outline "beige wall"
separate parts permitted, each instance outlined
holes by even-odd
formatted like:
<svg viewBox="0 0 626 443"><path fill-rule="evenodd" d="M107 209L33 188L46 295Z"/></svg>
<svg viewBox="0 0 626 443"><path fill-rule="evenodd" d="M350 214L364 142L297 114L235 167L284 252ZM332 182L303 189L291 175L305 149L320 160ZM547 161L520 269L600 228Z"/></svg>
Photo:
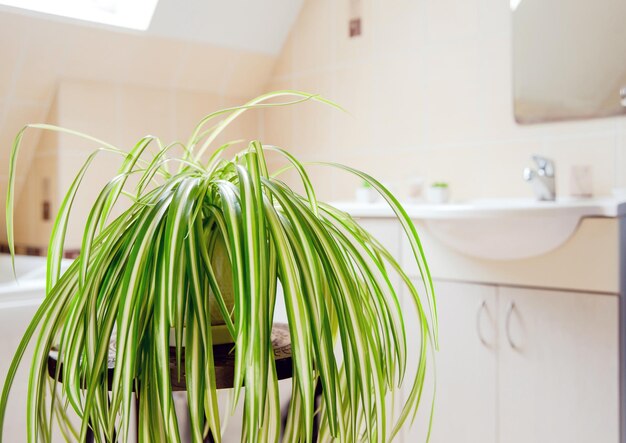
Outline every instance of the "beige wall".
<svg viewBox="0 0 626 443"><path fill-rule="evenodd" d="M208 92L187 91L182 89L145 87L128 84L87 81L62 81L48 121L55 124L91 135L126 150L131 149L138 140L148 134L157 136L166 144L179 140L186 142L197 122L205 115L216 110L245 103L250 97L227 96ZM52 214L56 213L64 195L86 158L98 146L71 135L45 132L36 150L27 178L27 186L18 200L16 218L19 222L16 226L16 244L45 248L52 224L41 219L41 208L44 197L44 179L50 184L49 196L52 204ZM98 156L84 179L81 191L77 195L66 242L67 249L79 249L83 225L90 208L99 191L116 173L121 164L122 157L102 151ZM249 140L259 134L259 113L246 113L226 130L215 143L241 138ZM120 201L124 208L124 196Z"/></svg>
<svg viewBox="0 0 626 443"><path fill-rule="evenodd" d="M28 163L18 164L19 172L18 177L21 182L20 191L16 196L15 201L14 230L15 238L18 245L22 246L42 248L46 245L53 225L53 217L48 220L43 220L43 202L47 201L56 203L58 199L58 171L59 167L58 150L58 133L48 131L28 130L29 137L37 137L37 143L24 144L25 148L33 151ZM58 100L55 100L47 117L41 120L53 124L58 124ZM54 203L49 209L56 211L59 205Z"/></svg>
<svg viewBox="0 0 626 443"><path fill-rule="evenodd" d="M162 137L185 136L177 130L187 131L192 107L196 114L212 111L221 100L230 103L226 98L253 97L263 91L271 72L276 56L202 43L158 37L135 32L115 31L105 27L86 26L80 23L46 19L1 11L0 16L0 185L0 244L6 241L4 211L10 149L15 135L25 124L58 120L51 117L53 102L63 84L73 79L88 83L121 85L103 95L105 88L83 88L84 99L76 98L72 109L70 98L65 100L65 115L59 116L61 123L69 127L80 126L93 116L107 116L84 126L84 130L93 130L109 139L119 137L109 131L118 119L126 119L127 126L136 128L138 133L146 129L145 121L154 121ZM30 171L41 167L32 163L40 135L39 131L31 131L24 140L16 182L18 195L33 178L26 178ZM35 189L27 189L23 200L33 196ZM132 89L162 92L128 93ZM170 119L165 127L161 123L167 113ZM73 119L68 113L82 116L82 121ZM205 103L200 97L218 97ZM120 133L120 140L128 140L125 135ZM30 212L37 211L34 202ZM111 101L114 97L118 100L114 106ZM104 112L98 113L99 106Z"/></svg>
<svg viewBox="0 0 626 443"><path fill-rule="evenodd" d="M571 164L592 165L595 194L608 194L614 186L626 186L626 118L617 118L526 126L517 126L512 116L511 20L508 2L500 0L362 0L363 35L349 40L347 30L350 1L308 0L305 5L278 60L268 89L295 88L320 93L338 102L353 114L346 115L316 104L309 104L288 110L270 111L265 115L265 142L283 144L309 160L328 159L348 163L372 173L390 184L401 194L405 193L409 180L415 176L451 182L453 198L531 196L531 190L520 176L532 153L542 154L556 159L558 192L567 196ZM311 169L326 199L352 198L356 183L339 173Z"/></svg>
<svg viewBox="0 0 626 443"><path fill-rule="evenodd" d="M56 100L47 119L127 147L147 132L166 139L185 138L200 116L224 106L238 104L265 90L292 88L321 93L346 107L350 115L313 102L251 115L231 129L232 138L261 136L263 142L285 146L304 159L341 161L366 170L392 186L402 196L414 176L450 182L454 199L507 196L531 196L531 190L521 178L521 172L534 152L554 158L557 163L557 184L561 195L567 195L571 165L588 163L593 169L594 192L599 195L608 194L614 186L626 186L626 119L618 118L518 127L513 120L510 41L511 21L507 2L496 0L362 0L363 35L349 40L347 35L349 1L308 0L303 9L267 81L270 58L199 47L178 42L132 41L130 55L122 50L125 40L115 37L110 53L129 62L137 52L153 54L152 45L162 47L164 57L174 54L179 70L168 69L153 78L147 74L159 69L152 56L136 60L142 69L111 72L76 61L74 50L64 49L64 60L81 68L79 79L56 82ZM17 182L33 184L21 199L19 240L44 247L49 227L39 221L43 171L55 170L52 182L57 200L92 147L63 135L40 140L38 151L26 149L23 163L34 157L33 167L23 166ZM20 82L0 101L3 122L13 135L24 122L44 119L50 105L41 106L38 97L21 96ZM341 172L311 166L311 173L323 199L351 199L358 182ZM109 155L101 155L98 171L88 178L90 199L119 163ZM31 38L23 37L22 62L9 77L19 77L19 68L38 60ZM97 33L89 45L104 50L106 37ZM0 204L4 205L6 172L0 169ZM37 32L57 36L53 43L61 47L53 23ZM0 151L6 164L8 140L4 140ZM23 103L28 114L18 113L15 103ZM30 146L37 146L39 133L32 133ZM0 219L0 242L4 235L4 219ZM80 28L70 30L88 39ZM54 71L66 78L57 63ZM209 92L198 88L211 84ZM71 247L79 245L74 237ZM40 114L32 118L32 109Z"/></svg>

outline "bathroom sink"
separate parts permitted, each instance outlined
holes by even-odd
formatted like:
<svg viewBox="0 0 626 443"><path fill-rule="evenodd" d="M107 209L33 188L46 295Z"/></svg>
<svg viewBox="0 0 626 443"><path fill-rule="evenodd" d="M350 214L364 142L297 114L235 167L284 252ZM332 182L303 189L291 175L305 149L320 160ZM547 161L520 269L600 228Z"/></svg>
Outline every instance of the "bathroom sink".
<svg viewBox="0 0 626 443"><path fill-rule="evenodd" d="M583 218L590 217L618 217L625 213L626 205L615 199L566 199L548 202L529 199L500 198L496 199L481 199L449 204L431 204L411 203L403 204L410 217L421 225L440 242L460 253L482 259L501 260L511 260L528 258L544 254L555 249L567 241L574 233ZM357 217L385 217L394 215L384 203L367 204L352 203L338 203L334 205Z"/></svg>

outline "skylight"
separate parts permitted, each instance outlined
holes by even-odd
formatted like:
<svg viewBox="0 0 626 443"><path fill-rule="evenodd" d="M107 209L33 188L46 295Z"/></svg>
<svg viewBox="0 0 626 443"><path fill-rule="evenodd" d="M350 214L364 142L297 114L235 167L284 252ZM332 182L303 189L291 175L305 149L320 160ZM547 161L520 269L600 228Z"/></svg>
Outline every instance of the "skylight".
<svg viewBox="0 0 626 443"><path fill-rule="evenodd" d="M158 0L37 0L0 0L0 4L21 9L86 21L139 30L146 30L150 24Z"/></svg>

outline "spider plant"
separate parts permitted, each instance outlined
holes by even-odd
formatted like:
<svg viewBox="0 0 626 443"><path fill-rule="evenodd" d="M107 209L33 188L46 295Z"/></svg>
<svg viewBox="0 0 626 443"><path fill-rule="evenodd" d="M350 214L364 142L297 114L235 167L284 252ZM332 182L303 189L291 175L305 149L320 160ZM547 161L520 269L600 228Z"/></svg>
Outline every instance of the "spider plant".
<svg viewBox="0 0 626 443"><path fill-rule="evenodd" d="M312 441L315 414L319 414L320 434L324 440L385 442L393 439L402 426L415 417L425 382L427 357L436 345L436 310L429 271L416 229L396 198L373 177L344 165L327 164L353 174L378 191L399 218L421 273L424 292L420 294L391 254L349 215L318 200L304 165L284 149L254 141L228 159L229 144L214 148L215 140L228 124L245 111L314 100L334 105L321 97L296 91L280 91L259 97L243 106L214 112L200 121L187 143L162 144L157 137L144 137L127 151L90 136L46 124L28 125L17 135L12 150L6 215L9 244L13 255L13 214L15 167L22 135L30 128L73 134L100 146L85 161L62 201L50 239L47 261L46 297L31 322L11 364L0 402L0 422L4 419L9 392L28 343L36 341L30 371L26 431L28 442L49 441L56 421L69 440L83 440L90 428L97 441L128 441L131 408L138 390L139 438L141 442L180 441L168 366L171 329L179 367L184 351L188 406L194 442L210 435L219 442L223 431L218 406L212 348L216 326L222 323L232 338L235 357L233 398L244 397L244 439L248 441L278 441L280 430L277 375L270 337L277 297L284 297L293 352L292 396L286 425L283 431L284 441ZM122 156L120 171L99 191L85 224L80 255L63 274L60 266L73 200L88 169L102 150ZM285 168L271 174L265 159L270 151L296 171L305 191L298 193L279 179ZM416 349L407 350L404 319L409 314L422 330ZM387 404L390 396L404 383L410 383L409 394L396 418ZM107 359L111 337L116 334L117 357L112 380L107 380ZM63 365L54 378L47 375L47 357L54 346ZM419 355L417 372L405 378L407 352ZM414 310L407 312L400 309L400 290L413 301ZM109 217L121 197L129 200L120 216ZM80 428L72 429L67 413L72 410L81 420ZM317 383L322 390L320 407L313 406ZM139 177L131 187L129 177ZM398 274L401 284L392 284Z"/></svg>

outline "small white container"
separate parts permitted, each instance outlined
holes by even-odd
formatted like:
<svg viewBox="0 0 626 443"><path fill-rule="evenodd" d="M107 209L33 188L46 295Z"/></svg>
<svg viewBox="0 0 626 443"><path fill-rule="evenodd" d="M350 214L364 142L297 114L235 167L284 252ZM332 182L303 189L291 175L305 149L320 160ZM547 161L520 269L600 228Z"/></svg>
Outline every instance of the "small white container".
<svg viewBox="0 0 626 443"><path fill-rule="evenodd" d="M378 194L376 190L370 187L360 187L356 189L355 197L357 202L362 203L372 203L376 202L378 198Z"/></svg>
<svg viewBox="0 0 626 443"><path fill-rule="evenodd" d="M431 187L427 188L426 197L428 202L438 204L442 204L447 203L450 199L450 192L449 187L433 186L429 186Z"/></svg>
<svg viewBox="0 0 626 443"><path fill-rule="evenodd" d="M408 193L407 193L409 201L418 201L423 198L424 190L425 179L421 177L415 177L410 179L408 185Z"/></svg>

